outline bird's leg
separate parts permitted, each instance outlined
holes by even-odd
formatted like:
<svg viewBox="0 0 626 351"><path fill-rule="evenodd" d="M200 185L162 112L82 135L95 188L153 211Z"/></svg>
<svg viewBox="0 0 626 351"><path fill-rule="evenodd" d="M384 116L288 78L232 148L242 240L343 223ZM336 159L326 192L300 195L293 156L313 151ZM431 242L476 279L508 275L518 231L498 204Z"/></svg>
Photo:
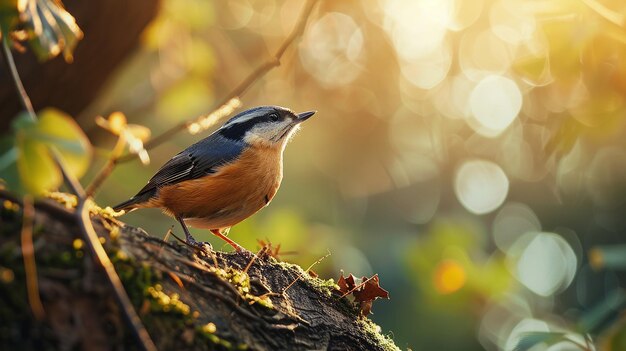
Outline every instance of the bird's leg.
<svg viewBox="0 0 626 351"><path fill-rule="evenodd" d="M182 218L177 216L176 218L181 225L185 234L185 239L187 243L191 245L199 248L203 248L204 244L208 244L211 248L211 244L207 242L208 243L200 242L196 241L191 234L188 229Z"/></svg>
<svg viewBox="0 0 626 351"><path fill-rule="evenodd" d="M240 252L244 249L243 248L232 240L228 238L228 237L221 233L219 229L211 229L210 231L215 235L225 241L235 249L235 251Z"/></svg>

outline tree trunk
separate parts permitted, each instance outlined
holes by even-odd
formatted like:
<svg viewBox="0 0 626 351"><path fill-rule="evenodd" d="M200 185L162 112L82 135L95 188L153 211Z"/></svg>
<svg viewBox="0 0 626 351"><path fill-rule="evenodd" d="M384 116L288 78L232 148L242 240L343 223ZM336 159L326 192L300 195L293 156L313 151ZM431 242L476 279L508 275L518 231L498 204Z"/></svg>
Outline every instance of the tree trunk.
<svg viewBox="0 0 626 351"><path fill-rule="evenodd" d="M84 39L79 42L74 53L74 62L70 64L66 63L61 55L47 62L39 62L31 50L15 55L16 64L26 90L36 110L46 107L55 107L75 116L85 109L94 99L114 70L138 45L141 33L158 12L160 0L63 0L67 9L76 19L84 34ZM1 68L0 79L0 133L6 131L13 117L23 110L9 75Z"/></svg>
<svg viewBox="0 0 626 351"><path fill-rule="evenodd" d="M165 242L107 216L106 212L96 210L92 221L133 303L150 335L160 350L211 350L234 349L261 350L398 350L392 341L379 333L378 327L369 320L361 317L352 303L338 293L332 280L326 281L312 277L298 266L278 261L267 255L256 255L250 252L228 253L195 250L178 243ZM36 203L33 236L37 271L36 280L45 315L40 321L34 318L26 286L26 275L21 242L22 205L8 193L0 192L0 321L0 349L60 349L115 350L140 348L125 322L99 266L94 263L80 238L73 211L50 199Z"/></svg>

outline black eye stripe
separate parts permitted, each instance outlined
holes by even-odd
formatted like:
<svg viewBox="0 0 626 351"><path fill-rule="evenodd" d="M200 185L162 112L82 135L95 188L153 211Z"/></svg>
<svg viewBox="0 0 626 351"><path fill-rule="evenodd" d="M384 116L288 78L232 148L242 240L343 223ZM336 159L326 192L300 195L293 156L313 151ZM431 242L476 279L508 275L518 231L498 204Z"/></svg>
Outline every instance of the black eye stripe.
<svg viewBox="0 0 626 351"><path fill-rule="evenodd" d="M241 140L247 131L251 129L255 125L259 122L257 119L252 119L247 121L240 123L233 124L226 128L221 129L219 133L223 136L230 139L237 140Z"/></svg>
<svg viewBox="0 0 626 351"><path fill-rule="evenodd" d="M227 127L221 129L219 133L223 136L230 139L236 140L240 140L244 137L246 132L253 128L256 124L281 120L281 116L277 112L273 112L265 115L254 118L248 120L240 123L234 123Z"/></svg>

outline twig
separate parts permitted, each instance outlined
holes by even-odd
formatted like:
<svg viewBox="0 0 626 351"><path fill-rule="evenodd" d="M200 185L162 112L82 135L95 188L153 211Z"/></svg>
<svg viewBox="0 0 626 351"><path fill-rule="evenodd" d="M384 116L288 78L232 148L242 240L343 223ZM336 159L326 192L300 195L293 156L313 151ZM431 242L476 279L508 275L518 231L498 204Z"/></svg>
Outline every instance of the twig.
<svg viewBox="0 0 626 351"><path fill-rule="evenodd" d="M115 167L118 159L123 153L126 140L123 133L121 133L118 138L116 143L107 160L107 161L86 189L87 196L93 196L95 192L99 189L102 184L108 177L111 173Z"/></svg>
<svg viewBox="0 0 626 351"><path fill-rule="evenodd" d="M364 280L353 288L348 291L341 296L340 299L345 297L355 291L359 289L366 284L369 280L370 280L377 276L376 275L372 275L374 276L368 278Z"/></svg>
<svg viewBox="0 0 626 351"><path fill-rule="evenodd" d="M327 248L327 254L321 257L310 265L305 271L308 272L316 265L320 263L325 259L331 255L330 249L329 251Z"/></svg>
<svg viewBox="0 0 626 351"><path fill-rule="evenodd" d="M161 254L163 250L167 243L167 241L169 238L169 236L173 234L173 226L171 226L166 233L163 239L161 240L163 240L162 244L161 244L156 256L158 258Z"/></svg>
<svg viewBox="0 0 626 351"><path fill-rule="evenodd" d="M66 166L57 150L53 147L49 148L53 159L61 171L65 184L69 187L70 192L75 195L79 200L86 198L85 190L75 177L68 171Z"/></svg>
<svg viewBox="0 0 626 351"><path fill-rule="evenodd" d="M38 285L37 268L34 254L33 235L33 231L34 207L32 197L26 195L23 199L22 205L23 209L23 217L21 233L21 247L25 270L27 294L30 307L36 319L42 321L46 315L40 298Z"/></svg>
<svg viewBox="0 0 626 351"><path fill-rule="evenodd" d="M181 243L192 249L197 252L200 251L201 251L201 249L191 244L190 244L176 235L173 231L170 230L169 233L171 235Z"/></svg>
<svg viewBox="0 0 626 351"><path fill-rule="evenodd" d="M264 245L257 253L257 254L253 256L245 268L244 267L243 273L247 273L250 268L257 258L261 256L267 249L266 245L265 247Z"/></svg>
<svg viewBox="0 0 626 351"><path fill-rule="evenodd" d="M10 41L8 33L3 33L0 28L0 34L2 37L2 43L4 60L7 67L12 76L14 85L17 93L24 108L28 113L30 117L33 121L37 120L31 101L25 90L18 73L11 51Z"/></svg>
<svg viewBox="0 0 626 351"><path fill-rule="evenodd" d="M167 271L167 273L172 280L180 287L178 288L184 289L184 285L183 285L182 281L179 276L172 271Z"/></svg>
<svg viewBox="0 0 626 351"><path fill-rule="evenodd" d="M156 351L157 349L146 329L133 306L113 265L100 241L89 216L89 211L87 207L87 199L81 198L76 209L76 213L80 229L84 237L93 256L103 269L108 281L113 289L115 296L131 326L133 332L139 341L142 348L148 351Z"/></svg>
<svg viewBox="0 0 626 351"><path fill-rule="evenodd" d="M327 251L327 254L323 256L311 264L305 271L308 273L314 266L318 264L325 259L331 255L331 251ZM297 281L301 279L301 276L297 276L296 279L295 279L280 293L283 294L294 285Z"/></svg>
<svg viewBox="0 0 626 351"><path fill-rule="evenodd" d="M213 111L217 111L233 99L237 99L242 95L257 81L273 68L280 65L282 57L288 48L302 35L314 7L318 0L308 0L303 9L296 25L290 34L280 46L273 56L259 66L253 71L222 100ZM148 141L144 146L147 151L161 144L179 132L188 128L196 119L194 118L180 123ZM126 162L136 158L136 154L128 154L119 158L116 163Z"/></svg>

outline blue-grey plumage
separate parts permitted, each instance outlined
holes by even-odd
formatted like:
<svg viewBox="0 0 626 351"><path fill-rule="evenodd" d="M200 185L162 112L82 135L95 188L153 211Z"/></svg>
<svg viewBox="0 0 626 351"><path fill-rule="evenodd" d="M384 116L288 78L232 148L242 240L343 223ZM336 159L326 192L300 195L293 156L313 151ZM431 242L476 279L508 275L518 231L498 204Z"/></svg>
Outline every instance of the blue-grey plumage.
<svg viewBox="0 0 626 351"><path fill-rule="evenodd" d="M297 128L299 124L313 115L314 111L302 113L297 115L285 108L274 106L262 106L242 112L229 120L223 126L208 137L192 145L175 156L161 167L145 186L131 199L114 207L117 210L132 210L137 208L156 207L175 217L183 226L188 242L195 243L188 230L185 223L198 227L206 228L239 250L239 246L224 236L222 232L258 211L269 203L275 194L282 179L282 154L286 144Z"/></svg>

